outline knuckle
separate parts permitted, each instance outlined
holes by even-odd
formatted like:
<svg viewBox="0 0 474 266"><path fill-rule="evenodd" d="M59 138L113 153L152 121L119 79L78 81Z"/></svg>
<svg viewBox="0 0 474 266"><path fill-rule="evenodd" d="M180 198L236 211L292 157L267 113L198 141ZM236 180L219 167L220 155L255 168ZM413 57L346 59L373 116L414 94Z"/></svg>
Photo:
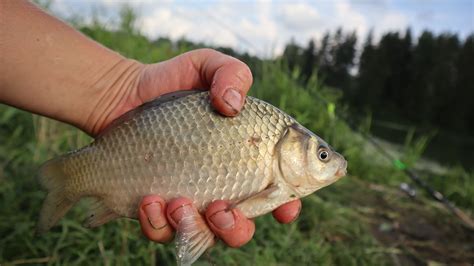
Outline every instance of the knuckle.
<svg viewBox="0 0 474 266"><path fill-rule="evenodd" d="M239 69L240 70L236 72L236 76L241 83L247 85L251 84L253 81L253 77L252 73L250 69L245 63L241 62L240 61Z"/></svg>
<svg viewBox="0 0 474 266"><path fill-rule="evenodd" d="M198 53L201 53L207 56L209 56L213 54L221 54L220 52L214 49L210 48L200 48L196 50L193 50Z"/></svg>
<svg viewBox="0 0 474 266"><path fill-rule="evenodd" d="M147 195L142 198L140 205L145 205L150 203L155 202L159 203L163 205L165 202L160 196L154 195Z"/></svg>

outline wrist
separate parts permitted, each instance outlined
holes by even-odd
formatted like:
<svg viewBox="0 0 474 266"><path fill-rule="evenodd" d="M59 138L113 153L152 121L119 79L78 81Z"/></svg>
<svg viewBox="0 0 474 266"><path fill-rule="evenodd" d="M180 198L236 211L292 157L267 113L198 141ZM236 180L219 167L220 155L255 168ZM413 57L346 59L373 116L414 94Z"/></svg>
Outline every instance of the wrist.
<svg viewBox="0 0 474 266"><path fill-rule="evenodd" d="M110 124L114 120L124 113L134 108L140 104L136 99L136 91L145 65L137 61L130 59L123 58L116 63L96 82L92 86L90 98L92 107L89 114L79 127L89 134L95 136Z"/></svg>

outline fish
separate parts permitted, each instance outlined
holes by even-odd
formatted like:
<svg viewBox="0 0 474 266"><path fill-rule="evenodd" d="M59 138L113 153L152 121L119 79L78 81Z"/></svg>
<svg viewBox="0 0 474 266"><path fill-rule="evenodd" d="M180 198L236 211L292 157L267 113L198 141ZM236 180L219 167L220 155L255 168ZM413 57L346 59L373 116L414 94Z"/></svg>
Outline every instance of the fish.
<svg viewBox="0 0 474 266"><path fill-rule="evenodd" d="M202 214L210 203L216 200L225 200L241 210L246 217L253 218L270 212L283 204L308 195L335 182L347 173L347 161L321 138L297 122L294 118L270 104L254 97L248 96L239 115L234 117L224 117L211 107L208 91L193 90L170 93L142 105L126 113L114 121L87 146L50 160L41 166L38 174L40 183L48 192L43 204L37 226L37 233L45 233L60 220L70 208L82 198L95 198L84 225L90 228L99 226L117 218L123 217L137 219L139 204L143 196L153 194L161 196L167 201L177 197L190 198L201 214L187 213L178 226L176 240L178 265L190 265L199 258L202 253L215 244L215 236L207 226L196 225L192 216Z"/></svg>

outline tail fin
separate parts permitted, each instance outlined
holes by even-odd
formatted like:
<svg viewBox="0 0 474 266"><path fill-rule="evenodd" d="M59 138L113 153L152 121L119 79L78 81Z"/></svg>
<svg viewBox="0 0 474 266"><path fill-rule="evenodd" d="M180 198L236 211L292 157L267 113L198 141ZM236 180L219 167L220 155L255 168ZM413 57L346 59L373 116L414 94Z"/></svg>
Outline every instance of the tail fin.
<svg viewBox="0 0 474 266"><path fill-rule="evenodd" d="M67 196L66 184L68 177L63 170L64 155L60 157L47 162L39 169L39 180L42 186L48 190L48 194L43 204L36 230L36 234L41 234L46 232L57 223L74 204L78 200L72 200Z"/></svg>

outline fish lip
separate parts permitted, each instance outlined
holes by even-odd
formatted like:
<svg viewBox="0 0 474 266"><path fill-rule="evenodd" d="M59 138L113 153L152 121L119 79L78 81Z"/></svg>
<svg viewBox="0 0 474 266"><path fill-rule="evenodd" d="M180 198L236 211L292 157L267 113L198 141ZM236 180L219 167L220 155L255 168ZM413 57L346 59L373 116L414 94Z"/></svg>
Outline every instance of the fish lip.
<svg viewBox="0 0 474 266"><path fill-rule="evenodd" d="M345 169L340 169L336 172L335 176L338 177L343 177L347 174L347 170Z"/></svg>
<svg viewBox="0 0 474 266"><path fill-rule="evenodd" d="M347 161L344 161L344 165L340 168L338 170L335 174L335 176L340 178L341 177L345 176L347 173Z"/></svg>

